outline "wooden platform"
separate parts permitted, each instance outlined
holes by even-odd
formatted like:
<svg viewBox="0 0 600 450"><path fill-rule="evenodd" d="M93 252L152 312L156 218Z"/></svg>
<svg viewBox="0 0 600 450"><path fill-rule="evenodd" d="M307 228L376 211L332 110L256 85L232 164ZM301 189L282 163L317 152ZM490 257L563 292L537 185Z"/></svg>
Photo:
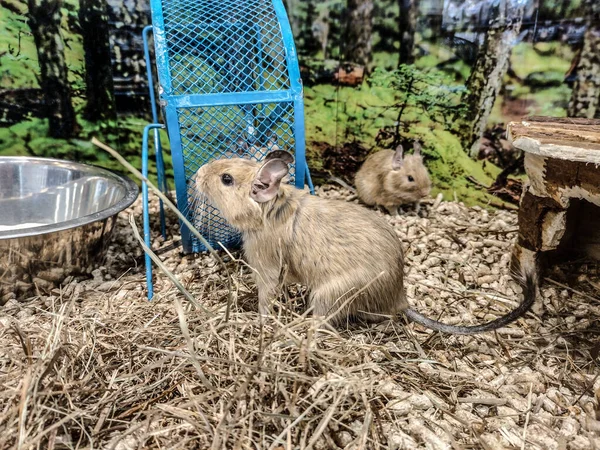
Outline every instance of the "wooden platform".
<svg viewBox="0 0 600 450"><path fill-rule="evenodd" d="M508 138L515 147L529 153L565 160L586 162L600 164L600 120L591 119L566 118L562 119L539 117L532 117L518 122L510 122L507 128Z"/></svg>
<svg viewBox="0 0 600 450"><path fill-rule="evenodd" d="M565 257L586 255L600 260L600 120L586 119L529 117L519 122L510 122L507 129L508 138L516 148L525 152L525 169L529 178L521 198L519 213L519 237L513 253L513 264L534 264L539 268L547 252L562 253Z"/></svg>

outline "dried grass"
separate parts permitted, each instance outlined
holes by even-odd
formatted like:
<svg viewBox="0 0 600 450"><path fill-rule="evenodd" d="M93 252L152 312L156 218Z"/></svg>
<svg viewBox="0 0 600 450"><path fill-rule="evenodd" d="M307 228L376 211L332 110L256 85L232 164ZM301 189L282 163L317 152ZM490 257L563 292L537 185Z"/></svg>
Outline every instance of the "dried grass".
<svg viewBox="0 0 600 450"><path fill-rule="evenodd" d="M598 354L600 305L594 301L600 271L597 265L581 264L550 272L537 311L498 333L471 337L439 335L402 321L366 326L355 324L342 331L317 330L318 324L306 312L302 289L291 289L272 317L259 321L250 269L234 254L224 260L232 277L234 302L228 322L223 320L229 292L225 270L209 255L181 257L176 250L159 254L173 242L156 239L153 249L199 303L215 314L208 314L187 302L164 274L157 274L155 301L145 301L142 255L126 218L130 211L139 218L139 200L120 220L107 267L97 269L92 279L73 279L59 292L20 303L11 300L0 311L0 449L85 449L197 448L216 449L353 449L414 448L447 449L487 448L577 449L600 448ZM505 257L514 238L514 212L489 213L452 203L428 204L428 217L390 218L406 248L409 301L422 311L441 315L446 322L476 322L502 313L514 305L515 296ZM320 195L344 197L343 190L320 191ZM170 229L177 235L176 218L169 216Z"/></svg>

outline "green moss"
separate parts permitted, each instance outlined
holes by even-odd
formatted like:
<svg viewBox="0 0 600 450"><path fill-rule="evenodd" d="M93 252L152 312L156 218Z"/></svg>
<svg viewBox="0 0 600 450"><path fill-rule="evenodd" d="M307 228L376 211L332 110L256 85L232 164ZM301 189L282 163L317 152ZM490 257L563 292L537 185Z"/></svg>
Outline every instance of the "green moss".
<svg viewBox="0 0 600 450"><path fill-rule="evenodd" d="M44 136L48 131L48 129L46 121L38 118L34 118L32 119L23 121L16 124L10 127L10 131L16 136L24 140L30 140L32 136L35 137L40 136Z"/></svg>
<svg viewBox="0 0 600 450"><path fill-rule="evenodd" d="M433 67L441 61L449 59L454 55L453 51L446 46L437 43L426 41L422 41L419 43L420 47L428 54L420 58L417 58L416 65L419 68L428 68Z"/></svg>
<svg viewBox="0 0 600 450"><path fill-rule="evenodd" d="M424 41L419 44L428 54L416 59L415 66L420 69L432 69L437 68L440 63L451 59L454 55L452 50L445 46ZM444 64L444 70L458 82L464 82L469 76L471 69L463 60L457 60L448 64Z"/></svg>
<svg viewBox="0 0 600 450"><path fill-rule="evenodd" d="M518 83L513 84L505 85L505 89L509 92L509 95L513 98L527 98L531 92L531 88L529 86L525 86Z"/></svg>
<svg viewBox="0 0 600 450"><path fill-rule="evenodd" d="M48 127L46 120L36 118L18 123L8 128L0 128L0 156L36 156L70 160L92 164L115 170L124 171L120 163L107 153L90 143L92 136L110 145L126 158L135 167L141 170L141 150L142 132L146 122L139 118L130 116L122 118L116 124L86 122L80 116L77 121L81 126L80 134L77 139L64 140L47 137ZM163 147L167 175L172 179L173 174L166 131L160 130ZM151 180L156 182L156 168L154 162L155 151L151 139L150 146L149 171Z"/></svg>
<svg viewBox="0 0 600 450"><path fill-rule="evenodd" d="M513 49L511 55L511 66L517 75L523 79L533 72L540 72L555 71L565 73L569 68L573 55L569 48L565 45L557 43L546 44L546 48L539 47L540 44L536 44L536 48L543 52L543 54L536 52L531 43L525 43L523 42L516 45Z"/></svg>
<svg viewBox="0 0 600 450"><path fill-rule="evenodd" d="M375 143L375 137L379 129L394 120L395 113L386 107L393 101L393 89L377 87L369 87L366 82L361 86L356 88L321 85L305 89L305 128L308 141L324 142L330 145L334 145L353 140L357 140L371 148Z"/></svg>
<svg viewBox="0 0 600 450"><path fill-rule="evenodd" d="M414 64L420 69L428 69L436 67L439 63L440 62L439 57L435 56L437 55L430 54L417 59Z"/></svg>
<svg viewBox="0 0 600 450"><path fill-rule="evenodd" d="M7 128L0 128L0 156L28 156L29 154L26 147L25 141L13 133Z"/></svg>
<svg viewBox="0 0 600 450"><path fill-rule="evenodd" d="M445 130L423 126L414 126L412 135L423 142L425 162L431 174L433 182L432 196L442 193L445 200L451 200L456 199L463 202L467 205L474 205L487 206L491 202L499 202L496 198L477 187L466 178L471 177L479 183L489 186L500 172L499 168L487 162L485 169L481 162L472 160L461 148L459 140L449 132Z"/></svg>
<svg viewBox="0 0 600 450"><path fill-rule="evenodd" d="M0 21L3 27L0 37L0 68L0 83L2 87L7 89L16 88L34 88L39 86L35 75L38 71L37 56L35 44L25 17L17 14L6 8L0 8ZM27 10L26 5L23 10Z"/></svg>
<svg viewBox="0 0 600 450"><path fill-rule="evenodd" d="M339 87L321 85L305 89L305 115L307 144L307 156L311 170L322 170L321 156L318 149L310 145L316 141L339 146L348 141L355 139L368 148L376 148L375 136L381 127L395 123L395 112L384 107L393 101L394 94L392 89L381 87L369 87L366 83L357 88ZM432 177L434 185L432 196L441 192L446 200L458 199L468 205L488 206L491 202L498 203L498 199L488 194L466 178L471 177L479 183L489 186L501 170L488 163L485 168L481 162L470 159L462 149L458 140L452 133L426 119L416 110L407 109L404 116L409 121L416 121L417 125L412 126L409 135L422 141L427 165ZM345 130L354 123L356 133L345 135Z"/></svg>
<svg viewBox="0 0 600 450"><path fill-rule="evenodd" d="M378 67L383 68L387 70L392 70L397 68L399 56L398 53L382 52L374 52L372 56L372 67Z"/></svg>
<svg viewBox="0 0 600 450"><path fill-rule="evenodd" d="M564 85L549 88L533 93L528 97L535 101L535 105L531 109L530 113L537 115L545 115L557 117L566 117L566 110L571 94L571 90L567 85L563 84Z"/></svg>
<svg viewBox="0 0 600 450"><path fill-rule="evenodd" d="M497 124L503 123L507 120L502 113L503 99L502 97L497 97L494 103L492 110L488 119L488 125L487 123L488 128Z"/></svg>

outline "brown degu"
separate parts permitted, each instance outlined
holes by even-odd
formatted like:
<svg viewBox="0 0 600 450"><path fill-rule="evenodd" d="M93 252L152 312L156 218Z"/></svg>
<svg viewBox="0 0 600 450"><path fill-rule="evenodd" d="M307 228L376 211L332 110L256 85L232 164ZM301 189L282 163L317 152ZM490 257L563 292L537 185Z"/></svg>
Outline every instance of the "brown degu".
<svg viewBox="0 0 600 450"><path fill-rule="evenodd" d="M229 158L238 156L244 158L257 161L262 161L269 152L281 150L277 143L277 136L273 133L269 133L266 146L261 147L253 144L249 145L242 137L238 138L235 144L230 144L223 156ZM194 225L203 235L207 234L210 228L208 224L208 220L210 216L208 213L214 211L214 209L207 199L202 197L194 196L191 203L190 208L193 212L193 216L192 221ZM189 186L194 190L194 178L189 181Z"/></svg>
<svg viewBox="0 0 600 450"><path fill-rule="evenodd" d="M414 142L414 153L410 155L404 155L403 146L399 145L395 151L389 150L382 150L369 155L355 176L356 193L361 201L370 206L382 206L392 215L398 214L401 205L415 203L418 212L421 199L429 195L431 188L431 181L427 170L423 163L420 143Z"/></svg>
<svg viewBox="0 0 600 450"><path fill-rule="evenodd" d="M429 328L447 333L470 334L492 330L505 325L521 316L534 302L536 291L535 272L528 272L520 278L524 291L524 300L519 307L508 314L489 323L472 327L447 325L421 315L408 306L403 283L404 272L402 246L391 225L376 212L355 204L321 198L282 182L288 173L288 164L293 162L292 154L280 150L269 153L262 163L240 158L215 160L201 167L195 175L196 189L218 208L227 221L242 233L246 262L255 269L254 275L258 290L259 310L261 314L268 314L272 300L277 299L281 273L285 276L284 284L297 283L308 286L310 303L314 316L329 316L330 325L340 325L350 318L359 318L374 321L402 312L410 319Z"/></svg>

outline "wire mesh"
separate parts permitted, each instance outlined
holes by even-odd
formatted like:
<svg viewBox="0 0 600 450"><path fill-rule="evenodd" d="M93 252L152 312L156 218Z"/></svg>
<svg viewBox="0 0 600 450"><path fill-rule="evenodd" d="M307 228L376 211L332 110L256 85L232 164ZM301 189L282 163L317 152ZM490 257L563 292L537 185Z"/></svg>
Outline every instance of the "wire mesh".
<svg viewBox="0 0 600 450"><path fill-rule="evenodd" d="M157 56L157 64L162 91L161 97L165 110L169 135L178 134L178 139L171 139L173 160L175 168L178 205L213 247L218 247L218 242L231 248L240 242L240 236L212 205L198 204L192 179L197 170L211 160L224 157L241 156L259 161L272 149L283 149L295 154L297 138L294 110L303 103L293 100L293 95L281 96L285 91L298 91L299 76L290 82L288 63L297 61L288 59L290 48L295 59L295 50L286 43L274 3L283 11L280 0L151 0ZM192 252L206 250L194 237L186 237L183 227L184 249L189 238ZM295 168L290 169L290 182L295 183ZM254 94L250 100L242 94ZM299 172L303 178L302 166L298 165ZM288 30L286 39L292 39Z"/></svg>
<svg viewBox="0 0 600 450"><path fill-rule="evenodd" d="M191 205L187 213L188 218L213 247L219 242L226 246L233 246L239 242L240 236L228 224L217 209L212 206L198 203L197 195L193 181L193 176L200 167L213 159L239 157L260 161L272 150L280 149L293 153L295 142L293 130L293 111L292 104L287 102L267 104L212 106L178 109L178 118L183 158L185 162L185 174L187 189L187 204ZM193 249L204 250L201 243L193 238ZM295 181L295 167L290 167L290 183ZM252 114L253 120L249 133L247 123L248 114Z"/></svg>
<svg viewBox="0 0 600 450"><path fill-rule="evenodd" d="M165 37L169 45L169 58L171 85L171 95L199 94L279 90L289 88L285 49L278 20L271 2L266 0L223 0L219 1L177 0L164 0L163 5Z"/></svg>

